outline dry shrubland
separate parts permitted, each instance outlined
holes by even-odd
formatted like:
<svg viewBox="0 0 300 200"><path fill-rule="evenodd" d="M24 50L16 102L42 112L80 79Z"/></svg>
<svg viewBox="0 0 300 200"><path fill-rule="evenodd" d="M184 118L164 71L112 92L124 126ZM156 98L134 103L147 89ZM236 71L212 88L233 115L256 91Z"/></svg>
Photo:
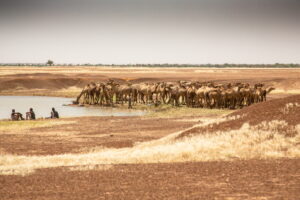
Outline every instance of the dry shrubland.
<svg viewBox="0 0 300 200"><path fill-rule="evenodd" d="M32 173L38 169L68 166L70 170L84 170L97 169L104 170L109 168L113 164L163 163L187 162L220 161L259 159L294 158L300 158L300 94L282 99L273 100L252 106L246 108L235 112L225 117L213 118L201 118L199 123L191 127L155 140L145 142L137 143L132 147L120 148L110 148L98 147L80 152L81 153L39 156L31 156L13 155L2 153L0 160L0 174L9 175L26 175ZM8 129L20 128L28 125L26 121L16 125L15 122L0 122L3 124L7 123ZM49 126L52 122L48 125L41 122L27 122L32 123L36 126ZM69 121L66 122L62 121L61 123L73 123ZM54 124L60 121L53 121Z"/></svg>
<svg viewBox="0 0 300 200"><path fill-rule="evenodd" d="M114 149L100 148L100 147L89 152L84 152L77 154L70 154L46 156L30 156L2 155L0 159L0 173L8 175L10 174L23 175L33 173L36 169L67 166L71 169L75 169L86 170L93 169L95 165L127 164L140 163L165 163L199 161L227 161L239 159L258 159L285 158L300 158L300 152L299 144L300 140L300 125L292 127L283 121L275 121L264 122L256 126L251 126L246 123L238 130L226 131L218 131L214 133L203 133L189 137L177 138L183 131L178 132L157 140L137 144L131 148ZM206 126L217 121L208 119L196 126ZM285 135L279 131L286 127L294 135ZM226 118L216 120L218 121L224 121Z"/></svg>

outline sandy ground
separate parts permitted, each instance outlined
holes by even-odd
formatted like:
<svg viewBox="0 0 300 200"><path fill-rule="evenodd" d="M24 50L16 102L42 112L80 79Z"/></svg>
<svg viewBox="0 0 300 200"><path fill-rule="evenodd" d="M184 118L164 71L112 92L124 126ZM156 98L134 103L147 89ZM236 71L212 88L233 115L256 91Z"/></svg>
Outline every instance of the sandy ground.
<svg viewBox="0 0 300 200"><path fill-rule="evenodd" d="M84 85L92 81L106 81L110 78L122 83L128 81L135 83L144 82L166 81L189 80L207 81L210 80L218 82L245 82L252 83L263 82L268 86L272 86L277 89L272 94L296 94L300 93L300 69L240 69L194 68L129 68L107 67L59 67L0 67L0 95L40 95L63 96L68 96L72 97L76 96Z"/></svg>
<svg viewBox="0 0 300 200"><path fill-rule="evenodd" d="M287 199L294 200L298 199L300 195L299 184L300 180L299 163L299 159L295 160L286 160L255 160L231 162L182 163L164 164L115 165L110 168L102 170L100 165L98 170L76 171L71 171L66 168L57 168L40 170L33 175L23 177L19 176L0 176L0 193L1 199L9 200L30 199L47 199L52 200L57 199L61 200L74 199L82 200L87 199L199 199L237 199L241 200L248 199Z"/></svg>
<svg viewBox="0 0 300 200"><path fill-rule="evenodd" d="M261 160L257 159L230 161L169 163L135 164L101 165L94 166L63 167L39 169L32 174L18 175L0 175L0 199L12 200L25 199L81 199L293 199L297 199L300 194L300 159L282 159ZM198 123L201 117L161 118L137 117L86 117L52 120L49 126L36 126L30 129L30 126L17 130L13 127L0 129L0 139L1 154L32 156L37 155L42 156L69 153L85 153L101 147L119 148L130 147L136 142L155 140ZM37 124L44 121L37 121Z"/></svg>
<svg viewBox="0 0 300 200"><path fill-rule="evenodd" d="M64 167L40 169L31 174L22 175L0 175L0 199L116 199L261 199L297 199L300 195L300 159L280 158L278 159L258 159L227 161L170 163L101 165L92 168L81 166L77 168ZM53 120L52 125L34 125L4 127L0 122L0 155L10 155L41 156L91 152L100 148L113 148L120 149L132 146L139 142L152 141L192 126L199 123L203 116L200 111L198 116L172 116L160 118L158 114L151 117L88 117ZM121 82L129 81L136 82L168 80L214 80L218 82L236 81L249 82L263 82L277 88L269 99L285 97L300 92L300 69L205 69L189 68L185 69L173 68L135 68L87 67L43 67L39 68L25 67L0 67L0 95L38 95L67 96L74 97L83 85L91 81L106 81L109 77ZM215 114L209 118L216 119L219 115Z"/></svg>
<svg viewBox="0 0 300 200"><path fill-rule="evenodd" d="M9 131L0 129L0 136L1 140L0 145L1 151L7 154L28 155L47 155L82 152L90 151L94 148L99 147L111 147L115 148L132 147L137 142L147 141L157 139L177 131L182 130L196 124L199 120L191 120L194 118L189 118L185 120L179 120L175 118L166 119L135 117L84 117L80 118L72 118L57 120L53 121L63 121L62 125L54 125L56 126L30 128L23 130L14 129Z"/></svg>

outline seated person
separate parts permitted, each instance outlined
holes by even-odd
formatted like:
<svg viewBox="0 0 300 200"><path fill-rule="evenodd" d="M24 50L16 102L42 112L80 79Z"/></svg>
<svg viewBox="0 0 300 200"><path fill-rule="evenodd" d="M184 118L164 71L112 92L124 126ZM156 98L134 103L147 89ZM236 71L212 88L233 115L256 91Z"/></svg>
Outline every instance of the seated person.
<svg viewBox="0 0 300 200"><path fill-rule="evenodd" d="M30 108L29 112L26 112L26 120L35 120L36 118L35 119L35 114L32 108Z"/></svg>
<svg viewBox="0 0 300 200"><path fill-rule="evenodd" d="M12 121L24 120L24 119L21 113L17 112L15 112L15 109L12 109L11 118Z"/></svg>
<svg viewBox="0 0 300 200"><path fill-rule="evenodd" d="M51 116L52 120L54 118L59 118L59 114L58 113L55 109L56 108L52 108Z"/></svg>

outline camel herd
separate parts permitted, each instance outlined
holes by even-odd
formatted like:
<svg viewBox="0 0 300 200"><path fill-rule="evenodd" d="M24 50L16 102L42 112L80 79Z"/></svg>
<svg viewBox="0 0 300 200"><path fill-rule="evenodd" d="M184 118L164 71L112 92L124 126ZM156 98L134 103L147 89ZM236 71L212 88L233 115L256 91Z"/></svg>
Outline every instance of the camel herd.
<svg viewBox="0 0 300 200"><path fill-rule="evenodd" d="M266 101L266 95L276 88L271 87L267 88L261 82L251 86L249 83L238 83L216 84L212 82L193 82L187 81L167 82L145 83L132 84L132 83L121 84L109 79L109 81L105 83L100 82L96 83L92 82L86 85L73 103L77 104L81 101L83 104L112 106L116 103L118 104L129 103L129 107L138 103L148 104L153 103L157 105L162 103L167 104L171 104L175 106L185 105L189 107L198 107L228 109L236 109L256 103Z"/></svg>

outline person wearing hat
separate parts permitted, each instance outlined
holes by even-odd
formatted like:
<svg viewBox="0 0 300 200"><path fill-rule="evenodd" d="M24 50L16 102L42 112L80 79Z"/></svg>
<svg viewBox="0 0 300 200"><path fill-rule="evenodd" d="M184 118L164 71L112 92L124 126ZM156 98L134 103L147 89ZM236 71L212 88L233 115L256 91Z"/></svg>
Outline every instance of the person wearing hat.
<svg viewBox="0 0 300 200"><path fill-rule="evenodd" d="M51 114L51 118L54 119L55 118L59 118L59 114L58 113L55 109L56 108L52 108Z"/></svg>
<svg viewBox="0 0 300 200"><path fill-rule="evenodd" d="M35 114L32 108L30 108L28 113L27 111L26 114L26 120L35 120L36 119Z"/></svg>

